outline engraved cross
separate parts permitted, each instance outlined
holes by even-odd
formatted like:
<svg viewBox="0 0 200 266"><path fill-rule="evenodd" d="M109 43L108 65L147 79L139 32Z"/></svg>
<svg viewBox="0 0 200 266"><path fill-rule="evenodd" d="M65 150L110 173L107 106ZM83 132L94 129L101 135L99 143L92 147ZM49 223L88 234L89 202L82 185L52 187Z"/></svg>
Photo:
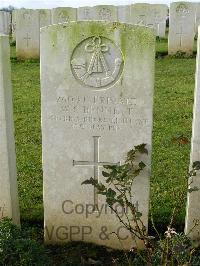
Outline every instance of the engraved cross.
<svg viewBox="0 0 200 266"><path fill-rule="evenodd" d="M105 165L111 165L109 166L116 165L120 165L120 162L116 163L105 162L101 162L99 156L99 139L102 137L98 136L93 136L94 144L94 160L92 161L77 161L73 160L73 166L89 166L93 167L94 173L94 179L98 181L99 181L99 167L101 167ZM96 187L94 190L94 206L97 207L98 205L98 195Z"/></svg>
<svg viewBox="0 0 200 266"><path fill-rule="evenodd" d="M28 33L27 33L25 38L24 38L27 42L27 46L28 48L29 40L31 40L31 38L30 38Z"/></svg>
<svg viewBox="0 0 200 266"><path fill-rule="evenodd" d="M176 33L176 35L179 35L179 47L182 47L182 38L184 34L183 29L181 24L180 32Z"/></svg>

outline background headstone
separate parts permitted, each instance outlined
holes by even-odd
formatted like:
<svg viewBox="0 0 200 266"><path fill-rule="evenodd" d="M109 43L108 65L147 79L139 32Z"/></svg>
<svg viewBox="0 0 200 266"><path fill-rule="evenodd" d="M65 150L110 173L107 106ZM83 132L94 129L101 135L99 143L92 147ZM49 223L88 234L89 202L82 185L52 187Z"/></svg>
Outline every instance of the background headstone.
<svg viewBox="0 0 200 266"><path fill-rule="evenodd" d="M0 11L0 34L5 34L5 17L4 13L6 13L4 11Z"/></svg>
<svg viewBox="0 0 200 266"><path fill-rule="evenodd" d="M77 20L96 20L113 21L117 21L117 16L118 18L117 11L117 7L110 5L97 5L99 6L89 7L79 7L77 11Z"/></svg>
<svg viewBox="0 0 200 266"><path fill-rule="evenodd" d="M198 26L200 26L200 3L196 3L196 7L195 18L195 32L197 35L198 31Z"/></svg>
<svg viewBox="0 0 200 266"><path fill-rule="evenodd" d="M154 27L156 36L163 38L166 36L166 23L168 12L168 6L163 4L156 4L152 5L152 13L154 20Z"/></svg>
<svg viewBox="0 0 200 266"><path fill-rule="evenodd" d="M146 26L154 28L154 19L152 9L152 5L150 4L137 3L130 6L130 22L133 24L142 26Z"/></svg>
<svg viewBox="0 0 200 266"><path fill-rule="evenodd" d="M42 121L43 156L45 243L61 243L69 241L82 241L105 245L109 247L121 249L121 245L115 234L110 234L109 239L101 238L102 228L106 227L108 233L117 232L125 249L130 249L134 243L127 231L122 230L121 224L105 203L105 198L97 194L93 187L80 184L92 176L102 182L105 180L101 173L105 164L117 164L123 161L128 151L138 144L146 143L150 154L143 159L148 166L142 174L135 179L133 187L133 200L138 203L138 209L143 215L143 222L147 227L148 219L149 191L149 182L151 159L152 111L154 79L155 41L153 30L148 28L118 23L114 28L113 23L105 22L94 22L82 21L69 23L64 25L53 25L47 28L43 28L41 32L41 77ZM93 208L96 203L99 209L104 208L101 212L96 211L87 216L85 207L89 206ZM140 241L136 239L138 246L142 246Z"/></svg>
<svg viewBox="0 0 200 266"><path fill-rule="evenodd" d="M130 23L130 5L126 5L122 6L118 6L117 8L118 12L118 21L124 23Z"/></svg>
<svg viewBox="0 0 200 266"><path fill-rule="evenodd" d="M39 11L40 27L41 28L52 24L51 21L51 10L45 9L40 9Z"/></svg>
<svg viewBox="0 0 200 266"><path fill-rule="evenodd" d="M13 10L12 13L12 40L15 41L16 41L16 22L17 10Z"/></svg>
<svg viewBox="0 0 200 266"><path fill-rule="evenodd" d="M39 56L40 37L39 32L40 27L39 24L39 11L37 10L25 9L21 9L17 11L16 24L16 53L18 58L38 58Z"/></svg>
<svg viewBox="0 0 200 266"><path fill-rule="evenodd" d="M191 169L193 162L200 161L200 38L198 38L197 49L196 73L195 86L194 101L193 112L193 116L192 137L191 143L190 166ZM200 223L199 225L200 217L200 190L196 191L194 191L188 194L187 207L186 214L185 233L189 235L192 239L200 242ZM194 176L189 179L190 189L196 187L200 189L200 172L198 171L196 176ZM200 34L200 27L197 33ZM198 226L195 226L196 222L198 222Z"/></svg>
<svg viewBox="0 0 200 266"><path fill-rule="evenodd" d="M169 26L168 47L168 53L171 55L175 54L178 52L184 52L188 54L192 54L193 53L193 49L195 33L195 10L196 6L194 3L184 2L175 2L170 4L169 21Z"/></svg>
<svg viewBox="0 0 200 266"><path fill-rule="evenodd" d="M4 33L7 35L9 35L11 31L11 14L8 12L4 12L4 17L5 25L5 29Z"/></svg>
<svg viewBox="0 0 200 266"><path fill-rule="evenodd" d="M12 103L11 77L10 60L10 55L9 36L0 35L0 218L7 217L12 218L15 224L19 224L20 220L18 200L17 185L15 149L14 136L13 114Z"/></svg>
<svg viewBox="0 0 200 266"><path fill-rule="evenodd" d="M65 22L76 21L77 19L77 13L76 8L68 7L60 7L52 9L52 24L64 23Z"/></svg>

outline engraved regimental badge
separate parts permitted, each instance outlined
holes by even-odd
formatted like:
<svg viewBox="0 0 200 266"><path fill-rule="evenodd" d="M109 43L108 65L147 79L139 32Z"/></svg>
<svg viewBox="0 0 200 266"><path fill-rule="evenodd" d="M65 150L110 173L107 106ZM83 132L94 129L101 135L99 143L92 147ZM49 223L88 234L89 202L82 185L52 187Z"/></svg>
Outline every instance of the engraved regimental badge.
<svg viewBox="0 0 200 266"><path fill-rule="evenodd" d="M122 72L123 68L123 59L122 54L119 48L110 40L104 37L100 36L94 36L84 40L79 44L76 47L73 52L71 59L71 66L72 72L75 78L82 84L86 86L92 87L96 89L103 89L112 86L119 78Z"/></svg>

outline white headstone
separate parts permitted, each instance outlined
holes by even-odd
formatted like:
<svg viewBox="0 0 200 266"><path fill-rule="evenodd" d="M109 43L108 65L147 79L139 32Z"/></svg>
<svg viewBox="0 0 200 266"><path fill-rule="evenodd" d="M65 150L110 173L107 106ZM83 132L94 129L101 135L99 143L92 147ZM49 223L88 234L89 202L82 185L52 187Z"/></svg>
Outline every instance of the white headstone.
<svg viewBox="0 0 200 266"><path fill-rule="evenodd" d="M76 21L77 19L76 8L68 7L60 7L52 9L52 24L64 23L65 22Z"/></svg>
<svg viewBox="0 0 200 266"><path fill-rule="evenodd" d="M16 22L17 10L13 10L12 13L12 38L14 42L16 39Z"/></svg>
<svg viewBox="0 0 200 266"><path fill-rule="evenodd" d="M175 54L178 52L184 52L188 54L192 54L193 53L193 49L195 32L195 5L194 3L184 2L175 2L170 4L169 23L169 27L168 48L168 53L171 55Z"/></svg>
<svg viewBox="0 0 200 266"><path fill-rule="evenodd" d="M154 19L152 13L152 5L150 4L137 3L130 6L130 22L133 24L146 26L154 28Z"/></svg>
<svg viewBox="0 0 200 266"><path fill-rule="evenodd" d="M53 24L51 22L51 10L45 9L40 9L39 12L40 24L40 28Z"/></svg>
<svg viewBox="0 0 200 266"><path fill-rule="evenodd" d="M111 22L94 22L83 21L51 26L47 28L43 28L41 32L41 73L43 160L44 182L44 203L45 243L61 243L73 240L78 241L92 242L114 248L122 249L121 245L115 234L108 233L117 232L125 249L130 249L134 244L127 231L123 230L121 224L106 204L103 196L98 195L92 186L81 185L82 182L92 176L102 182L106 181L102 176L103 165L122 163L128 151L138 144L146 143L150 154L144 158L147 167L141 176L135 179L133 187L134 202L138 201L138 208L143 214L143 222L147 227L148 219L149 185L152 125L152 112L154 77L155 40L153 30L148 28L118 23L114 28ZM93 209L96 204L101 212L96 210L87 216L86 208ZM108 239L101 235L103 228L107 230ZM141 242L137 239L137 244L141 247ZM97 53L99 55L95 61Z"/></svg>
<svg viewBox="0 0 200 266"><path fill-rule="evenodd" d="M193 116L192 137L191 144L190 165L190 170L192 166L195 161L200 161L200 38L198 37L197 50L196 72L195 85L194 101L193 112ZM200 198L200 190L194 192L188 193L187 208L186 214L185 233L190 235L189 236L194 240L200 241L200 204L199 206ZM200 189L200 171L198 171L196 176L191 177L189 180L189 184L190 184L189 188L193 188L196 187ZM198 30L198 35L199 37L200 31L200 27ZM198 222L198 226L195 226L196 222Z"/></svg>
<svg viewBox="0 0 200 266"><path fill-rule="evenodd" d="M5 34L5 13L4 15L5 12L4 11L0 11L0 34Z"/></svg>
<svg viewBox="0 0 200 266"><path fill-rule="evenodd" d="M96 20L113 21L117 21L117 7L110 5L98 5L100 6L88 7L82 7L78 8L77 15L77 20Z"/></svg>
<svg viewBox="0 0 200 266"><path fill-rule="evenodd" d="M39 32L40 27L39 24L39 11L37 10L26 9L22 9L17 11L16 26L16 53L18 58L38 58L39 56L40 37Z"/></svg>
<svg viewBox="0 0 200 266"><path fill-rule="evenodd" d="M8 12L4 12L4 20L5 24L3 25L5 25L4 32L7 36L8 35L10 34L11 26L11 14Z"/></svg>
<svg viewBox="0 0 200 266"><path fill-rule="evenodd" d="M195 32L197 35L198 30L198 26L200 26L200 3L196 3L196 7L195 18Z"/></svg>
<svg viewBox="0 0 200 266"><path fill-rule="evenodd" d="M93 7L85 6L83 7L81 7L77 8L77 20L80 20L78 21L83 20L81 21L86 20L95 20L95 14L94 9Z"/></svg>
<svg viewBox="0 0 200 266"><path fill-rule="evenodd" d="M154 27L156 36L163 38L166 37L166 23L168 12L168 6L163 4L156 4L152 5L152 13L154 20Z"/></svg>
<svg viewBox="0 0 200 266"><path fill-rule="evenodd" d="M118 13L118 21L124 23L130 23L130 5L127 5L123 6L119 6L117 7Z"/></svg>
<svg viewBox="0 0 200 266"><path fill-rule="evenodd" d="M13 117L12 100L11 79L10 56L9 37L4 35L0 35L0 170L0 218L7 217L12 218L15 224L20 224L19 210L16 175L16 162L15 153L14 132Z"/></svg>

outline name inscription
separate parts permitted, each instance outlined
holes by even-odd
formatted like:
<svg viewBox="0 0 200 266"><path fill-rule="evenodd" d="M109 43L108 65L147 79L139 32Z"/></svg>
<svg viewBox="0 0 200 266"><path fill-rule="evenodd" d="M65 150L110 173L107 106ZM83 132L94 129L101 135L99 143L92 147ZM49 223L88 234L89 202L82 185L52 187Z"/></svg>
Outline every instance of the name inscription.
<svg viewBox="0 0 200 266"><path fill-rule="evenodd" d="M146 127L150 126L148 118L141 118L141 114L138 112L137 99L133 97L127 98L123 98L100 96L67 96L65 97L58 97L56 100L56 108L55 112L48 113L48 120L65 123L68 126L73 129L79 129L107 131L116 131L123 130L126 128L137 128Z"/></svg>

